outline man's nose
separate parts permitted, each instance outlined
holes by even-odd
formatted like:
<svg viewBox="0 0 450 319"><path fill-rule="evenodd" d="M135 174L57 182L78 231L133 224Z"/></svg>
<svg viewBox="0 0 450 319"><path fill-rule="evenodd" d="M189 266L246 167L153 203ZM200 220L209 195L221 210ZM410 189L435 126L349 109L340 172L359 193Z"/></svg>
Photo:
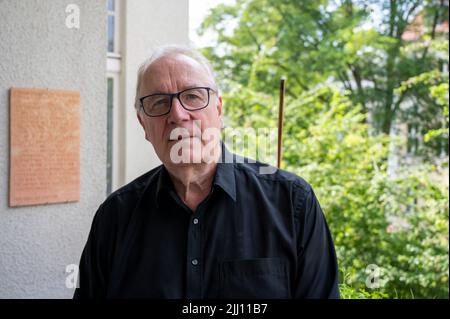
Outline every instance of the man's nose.
<svg viewBox="0 0 450 319"><path fill-rule="evenodd" d="M168 119L170 123L178 123L184 121L190 120L190 113L188 110L184 109L180 102L178 98L174 97L172 100L172 106L169 114L169 118Z"/></svg>

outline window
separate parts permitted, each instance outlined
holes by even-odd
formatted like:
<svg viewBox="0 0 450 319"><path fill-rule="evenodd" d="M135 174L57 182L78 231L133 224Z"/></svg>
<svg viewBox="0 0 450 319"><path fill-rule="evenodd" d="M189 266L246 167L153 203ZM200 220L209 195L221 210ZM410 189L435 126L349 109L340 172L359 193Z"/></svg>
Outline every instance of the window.
<svg viewBox="0 0 450 319"><path fill-rule="evenodd" d="M108 14L108 29L107 38L108 42L107 44L108 52L112 53L116 52L116 17L115 4L115 0L108 0L107 10Z"/></svg>
<svg viewBox="0 0 450 319"><path fill-rule="evenodd" d="M106 172L107 182L106 189L107 195L122 185L124 180L124 170L123 166L124 160L124 149L123 136L124 122L122 94L122 87L123 87L121 70L122 58L120 54L121 49L120 40L120 17L122 0L107 0L107 54L106 58L107 72L106 76L107 96L106 106L107 110L107 115L106 119L107 125L107 143L106 147L107 153Z"/></svg>
<svg viewBox="0 0 450 319"><path fill-rule="evenodd" d="M107 194L111 193L113 186L113 136L114 106L114 80L112 77L108 77L107 80L107 166L106 164L107 170Z"/></svg>

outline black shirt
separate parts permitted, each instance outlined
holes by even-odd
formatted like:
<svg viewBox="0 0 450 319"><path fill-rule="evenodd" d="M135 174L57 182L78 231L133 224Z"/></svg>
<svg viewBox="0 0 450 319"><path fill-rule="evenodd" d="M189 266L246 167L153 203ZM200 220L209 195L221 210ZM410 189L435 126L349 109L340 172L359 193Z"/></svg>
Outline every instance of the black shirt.
<svg viewBox="0 0 450 319"><path fill-rule="evenodd" d="M162 165L148 172L110 195L95 214L88 240L81 257L79 272L80 287L76 290L74 298L185 298L189 299L206 298L339 298L337 260L330 232L317 199L310 185L300 177L280 169L272 174L260 174L260 169L264 164L257 162L248 164L248 160L230 153L222 145L222 159L233 157L233 163L219 163L210 193L194 212L183 203L176 193L167 171Z"/></svg>

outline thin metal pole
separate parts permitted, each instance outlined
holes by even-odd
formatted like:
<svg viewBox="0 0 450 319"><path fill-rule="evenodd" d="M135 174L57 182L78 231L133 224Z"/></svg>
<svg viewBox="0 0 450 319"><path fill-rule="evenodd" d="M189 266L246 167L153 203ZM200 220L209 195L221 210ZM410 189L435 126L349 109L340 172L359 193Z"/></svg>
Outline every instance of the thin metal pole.
<svg viewBox="0 0 450 319"><path fill-rule="evenodd" d="M278 126L278 142L277 163L277 167L280 168L282 157L282 142L283 120L284 106L285 84L285 79L283 76L280 80L280 88L279 105Z"/></svg>

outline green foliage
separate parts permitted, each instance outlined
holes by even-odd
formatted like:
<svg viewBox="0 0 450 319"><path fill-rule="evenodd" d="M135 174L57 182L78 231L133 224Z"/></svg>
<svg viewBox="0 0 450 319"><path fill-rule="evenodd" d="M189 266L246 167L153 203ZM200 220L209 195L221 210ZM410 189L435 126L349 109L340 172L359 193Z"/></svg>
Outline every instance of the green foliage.
<svg viewBox="0 0 450 319"><path fill-rule="evenodd" d="M395 94L395 89L410 78L442 67L444 51L431 48L429 43L441 39L448 40L444 33L436 31L438 24L448 18L448 4L418 0L345 1L307 0L298 1L266 0L238 0L235 5L221 5L213 9L209 17L203 22L200 32L213 31L217 36L217 44L205 49L205 54L213 60L215 68L222 79L230 79L257 91L275 95L278 79L285 74L290 80L288 95L298 98L302 93L330 80L338 83L350 92L349 98L356 104L360 104L364 113L371 112L372 131L389 134L391 126L397 118L407 115L403 112L404 106L413 103L417 106L415 116L426 116L421 122L412 124L422 131L421 123L427 123L436 113L436 105L430 102L428 91L416 87ZM419 38L405 41L404 36L416 16L423 16ZM370 11L374 8L382 13L381 22L375 23L370 21L381 18Z"/></svg>
<svg viewBox="0 0 450 319"><path fill-rule="evenodd" d="M412 290L415 297L442 298L448 297L448 190L439 168L424 164L410 169L405 165L395 178L388 176L385 168L388 140L383 136L372 137L368 135L368 128L361 119L360 109L351 106L351 102L335 92L330 102L328 110L310 126L301 141L285 141L286 158L290 159L285 168L298 174L313 182L333 233L341 266L348 270L351 274L349 283L362 290L367 276L364 270L367 265L374 264L384 268L384 276L388 281L384 291L402 298L410 298ZM296 162L291 160L299 156L303 159Z"/></svg>
<svg viewBox="0 0 450 319"><path fill-rule="evenodd" d="M409 107L405 108L400 118L402 122L407 124L409 128L419 132L419 138L409 139L409 148L413 142L416 149L415 154L429 159L433 157L448 153L448 119L449 99L448 95L449 87L449 78L448 73L437 68L412 77L403 82L394 92L398 95L408 95L408 92L420 92L423 98L427 100L427 103L423 104L418 101L414 101ZM437 40L425 39L430 44L426 45L441 56L441 61L448 66L449 42L441 39ZM422 43L416 43L413 45L405 47L405 51L411 53L421 49L425 45ZM423 135L423 143L421 138Z"/></svg>
<svg viewBox="0 0 450 319"><path fill-rule="evenodd" d="M414 14L423 10L426 24L433 30L437 15L448 19L440 5L426 1L375 1L389 12L378 27L364 27L370 17L366 5L372 1L338 1L334 7L329 1L238 0L235 6L218 6L204 22L203 29L216 30L219 46L204 49L204 53L212 60L220 78L227 126L252 130L277 127L278 101L278 81L281 75L287 75L282 168L300 175L311 183L325 213L335 243L341 274L340 290L342 298L448 298L448 248L449 230L448 183L444 177L448 172L448 155L441 161L435 161L444 140L448 148L448 75L442 72L442 63L447 63L448 43L435 35L424 35L421 40L410 44L404 43L401 36ZM428 154L421 158L401 158L396 174L388 173L388 162L393 142L385 132L396 119L422 133L426 142L417 155ZM256 137L244 134L233 137L235 145L227 145L238 153L275 164L276 136L265 133ZM368 287L371 265L379 267L380 273L375 279L381 285ZM269 138L268 146L273 154L257 153L258 146L263 145L264 136ZM237 24L232 33L226 26L230 20Z"/></svg>
<svg viewBox="0 0 450 319"><path fill-rule="evenodd" d="M373 291L368 291L364 289L355 289L345 284L341 284L339 288L340 291L340 295L342 299L386 299L390 297L385 293L376 290L372 292Z"/></svg>
<svg viewBox="0 0 450 319"><path fill-rule="evenodd" d="M346 269L347 273L341 289L344 298L384 298L388 296L402 298L442 298L448 296L448 188L439 177L438 167L424 165L403 171L395 179L386 174L386 159L388 152L388 140L386 136L370 136L360 107L354 107L347 96L332 88L325 87L319 90L305 94L299 100L288 100L286 110L283 167L313 182L314 188L324 210L333 235L341 268ZM227 119L230 126L253 128L276 127L276 119L271 116L276 108L273 98L237 85L224 96ZM370 264L375 264L384 269L382 276L387 283L383 289L369 290L365 285L367 276L366 267ZM237 137L234 151L239 152L245 143L243 135ZM255 154L256 141L251 141L243 155ZM274 155L268 160L274 165Z"/></svg>

